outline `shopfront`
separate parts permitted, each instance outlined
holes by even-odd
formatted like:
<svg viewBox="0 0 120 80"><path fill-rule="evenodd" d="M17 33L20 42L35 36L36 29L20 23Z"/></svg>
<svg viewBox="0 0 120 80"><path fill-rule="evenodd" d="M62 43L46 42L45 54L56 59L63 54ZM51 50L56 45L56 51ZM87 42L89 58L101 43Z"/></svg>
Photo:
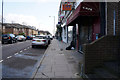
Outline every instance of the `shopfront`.
<svg viewBox="0 0 120 80"><path fill-rule="evenodd" d="M98 36L100 32L100 22L99 7L99 3L97 2L81 2L77 8L75 9L77 10L74 10L72 15L67 19L67 23L68 27L70 25L75 27L76 31L76 37L74 37L76 40L76 48L78 51L82 51L82 45L86 43L89 43L97 39Z"/></svg>
<svg viewBox="0 0 120 80"><path fill-rule="evenodd" d="M69 26L68 29L68 43L70 44L73 38L73 34L72 36L73 32L73 26Z"/></svg>
<svg viewBox="0 0 120 80"><path fill-rule="evenodd" d="M67 37L68 29L67 28L69 27L65 26L63 27L62 28L62 41L66 43L67 43L68 38Z"/></svg>

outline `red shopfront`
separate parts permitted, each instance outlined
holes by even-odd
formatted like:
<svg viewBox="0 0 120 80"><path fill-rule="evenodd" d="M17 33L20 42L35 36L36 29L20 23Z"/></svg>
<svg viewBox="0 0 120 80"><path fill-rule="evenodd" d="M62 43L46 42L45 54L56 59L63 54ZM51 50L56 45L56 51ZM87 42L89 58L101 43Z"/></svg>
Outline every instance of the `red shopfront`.
<svg viewBox="0 0 120 80"><path fill-rule="evenodd" d="M89 43L97 39L98 36L100 32L100 19L99 2L81 2L77 8L75 9L77 10L74 10L72 15L67 19L67 25L70 26L74 26L74 28L76 24L78 24L78 28L76 28L77 35L76 36L76 42L77 50L81 49L81 45L85 43Z"/></svg>

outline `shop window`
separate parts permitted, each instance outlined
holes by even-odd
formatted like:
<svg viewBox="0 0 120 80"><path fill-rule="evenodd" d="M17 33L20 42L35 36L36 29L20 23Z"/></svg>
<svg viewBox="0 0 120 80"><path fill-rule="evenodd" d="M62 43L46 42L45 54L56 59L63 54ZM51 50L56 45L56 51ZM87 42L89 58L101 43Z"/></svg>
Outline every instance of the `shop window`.
<svg viewBox="0 0 120 80"><path fill-rule="evenodd" d="M99 37L99 34L96 34L96 41Z"/></svg>
<svg viewBox="0 0 120 80"><path fill-rule="evenodd" d="M73 26L69 26L68 29L68 42L69 44L72 40L73 34L72 36Z"/></svg>

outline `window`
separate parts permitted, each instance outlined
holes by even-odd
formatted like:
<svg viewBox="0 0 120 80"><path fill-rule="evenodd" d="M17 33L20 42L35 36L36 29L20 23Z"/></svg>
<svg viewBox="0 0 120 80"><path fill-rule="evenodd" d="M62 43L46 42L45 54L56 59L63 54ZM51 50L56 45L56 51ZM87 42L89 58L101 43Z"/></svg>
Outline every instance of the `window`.
<svg viewBox="0 0 120 80"><path fill-rule="evenodd" d="M11 34L10 35L10 36L15 37L15 35Z"/></svg>
<svg viewBox="0 0 120 80"><path fill-rule="evenodd" d="M46 39L48 37L42 36L37 36L34 38L42 39Z"/></svg>

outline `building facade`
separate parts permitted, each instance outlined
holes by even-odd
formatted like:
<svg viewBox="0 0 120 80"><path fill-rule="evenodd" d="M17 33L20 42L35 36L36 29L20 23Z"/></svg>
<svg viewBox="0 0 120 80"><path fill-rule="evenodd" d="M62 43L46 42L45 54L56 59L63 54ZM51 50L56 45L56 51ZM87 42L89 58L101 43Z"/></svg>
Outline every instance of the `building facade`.
<svg viewBox="0 0 120 80"><path fill-rule="evenodd" d="M17 35L21 34L22 35L29 36L34 35L38 35L38 30L37 29L30 26L23 25L15 23L10 24L12 23L4 23L3 29L2 33L3 31L3 34L11 33Z"/></svg>
<svg viewBox="0 0 120 80"><path fill-rule="evenodd" d="M84 55L84 60L82 64L83 64L82 69L83 77L91 77L89 75L93 74L92 77L94 79L93 75L97 74L93 70L97 68L95 67L99 67L104 71L106 70L102 68L103 66L104 68L106 64L111 63L113 63L113 67L114 66L118 68L114 68L110 70L114 72L115 73L111 73L108 69L107 72L113 75L114 75L118 73L120 73L119 71L114 71L114 70L119 68L114 64L119 61L118 60L117 55L118 57L120 38L119 39L120 33L120 5L119 7L120 2L85 2L85 0L81 1L83 2L78 2L72 4L73 8L71 11L67 11L65 12L63 17L59 19L61 20L60 21L62 29L62 38L63 42L69 42L73 41L75 46L75 48L76 50ZM101 76L102 77L110 78L106 76L108 75L104 76ZM69 36L73 37L70 40ZM64 3L60 2L62 3L60 4L66 4ZM58 12L61 13L61 11ZM71 29L68 28L71 27ZM107 61L108 63L105 62ZM99 69L98 71L100 72ZM108 64L110 65L112 64ZM102 67L100 67L101 65ZM116 76L118 76L117 74ZM99 77L100 79L100 75ZM113 77L115 76L111 76Z"/></svg>
<svg viewBox="0 0 120 80"><path fill-rule="evenodd" d="M73 8L74 2L73 3L61 2L60 4L58 16L59 17L58 21L61 23L57 25L60 25L62 29L61 32L62 30L61 34L60 34L63 42L68 43L69 42L70 43L72 41L68 41L72 39L69 39L73 37L69 36L68 34L68 28L67 23L67 19L70 15L74 9L73 10L74 6ZM68 5L72 6L71 11L63 10L63 5ZM71 32L71 31L70 30L69 34ZM68 39L68 35L69 37ZM71 34L72 34L73 33L71 33Z"/></svg>

